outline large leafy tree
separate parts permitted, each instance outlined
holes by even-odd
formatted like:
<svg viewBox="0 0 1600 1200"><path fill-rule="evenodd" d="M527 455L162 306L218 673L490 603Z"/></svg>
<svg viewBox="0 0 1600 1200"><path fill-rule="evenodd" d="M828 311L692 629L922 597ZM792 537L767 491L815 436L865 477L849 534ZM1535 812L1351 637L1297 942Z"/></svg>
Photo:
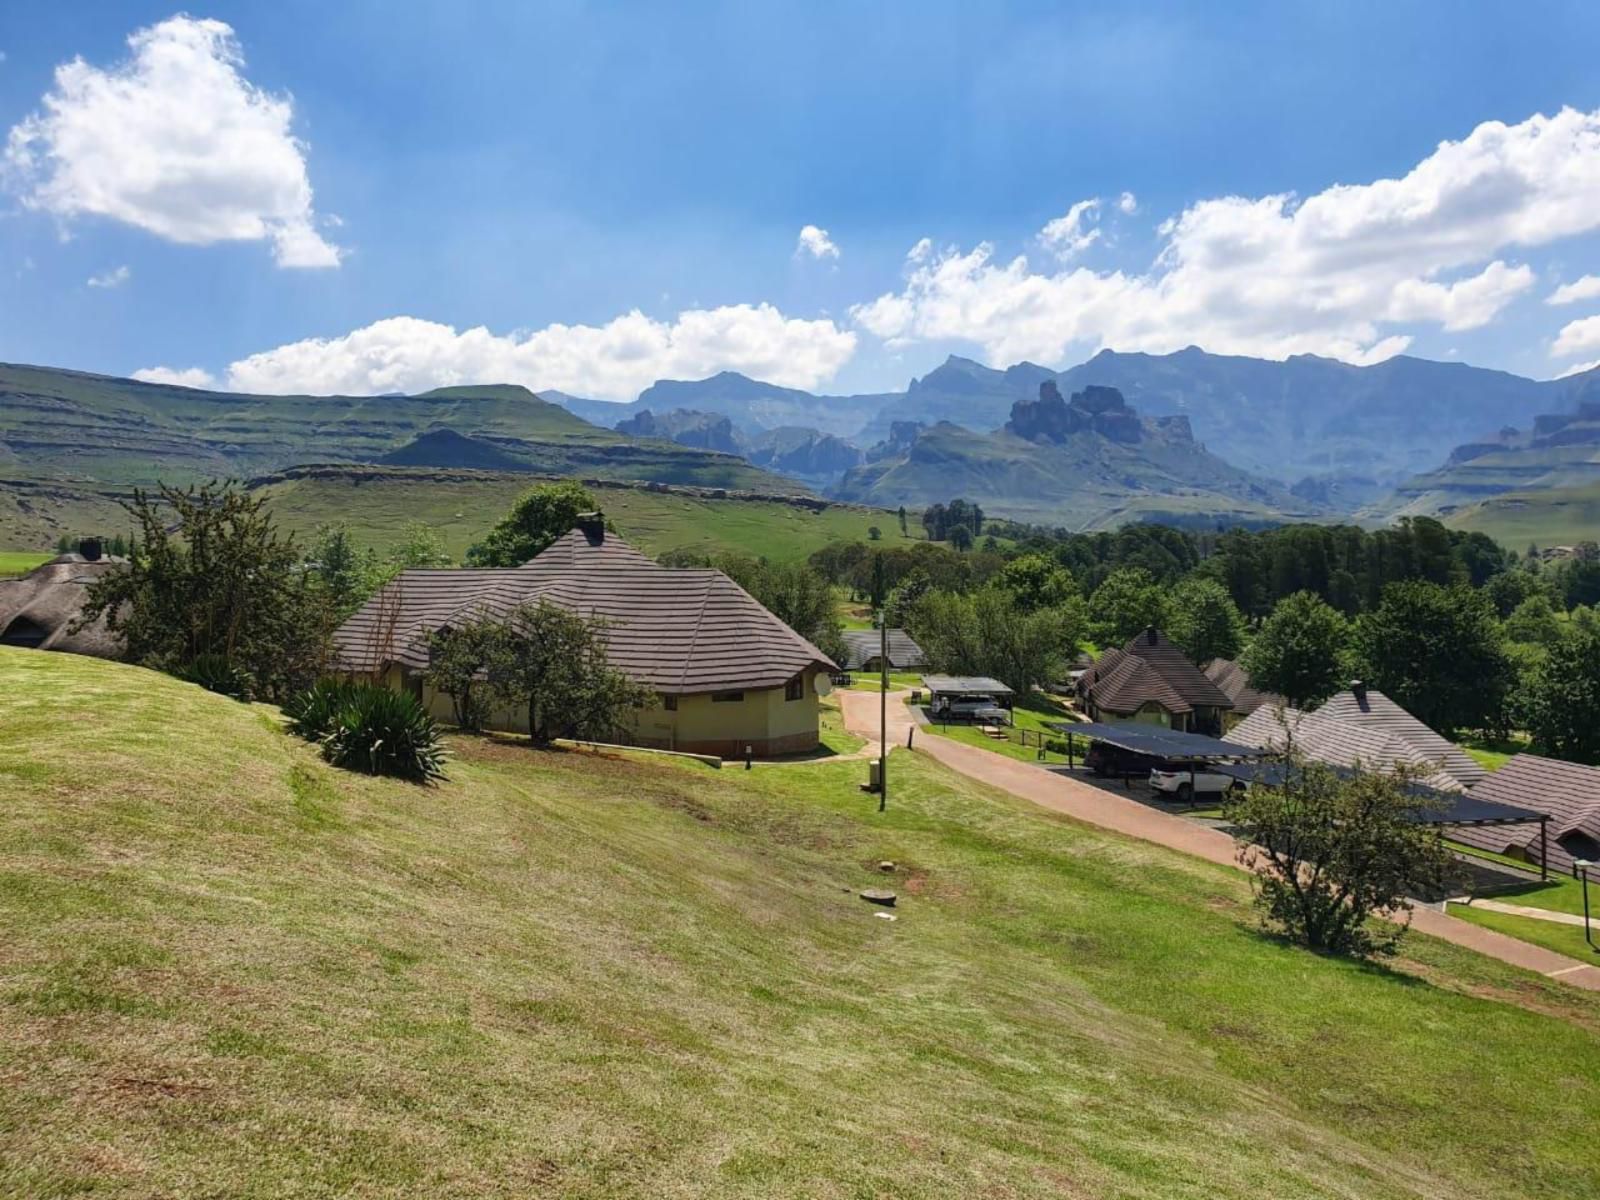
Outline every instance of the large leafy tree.
<svg viewBox="0 0 1600 1200"><path fill-rule="evenodd" d="M225 662L244 695L279 699L314 679L327 661L333 611L319 587L302 566L300 553L292 538L281 535L264 509L265 497L251 496L234 484L214 482L181 490L162 485L156 497L139 490L125 506L140 530L123 569L104 574L92 584L78 623L87 624L104 616L108 627L122 638L130 660L159 669L182 673L200 661Z"/></svg>
<svg viewBox="0 0 1600 1200"><path fill-rule="evenodd" d="M1293 755L1282 787L1253 786L1227 809L1235 829L1241 864L1253 871L1256 904L1267 926L1317 951L1358 956L1393 953L1407 924L1377 925L1374 916L1411 912L1409 897L1419 889L1441 890L1455 871L1455 860L1431 826L1420 820L1429 802L1416 796L1404 776L1367 771L1344 779L1324 765L1300 761Z"/></svg>
<svg viewBox="0 0 1600 1200"><path fill-rule="evenodd" d="M1350 633L1344 616L1313 592L1305 591L1290 595L1278 603L1242 655L1241 662L1255 687L1282 695L1295 707L1314 707L1339 690L1342 676L1342 657Z"/></svg>
<svg viewBox="0 0 1600 1200"><path fill-rule="evenodd" d="M1009 595L1016 606L1025 613L1061 606L1079 597L1079 589L1071 573L1047 555L1038 552L1019 555L1006 563L994 578L994 584Z"/></svg>
<svg viewBox="0 0 1600 1200"><path fill-rule="evenodd" d="M1522 720L1539 749L1557 758L1584 763L1600 763L1600 632L1585 625L1550 647L1548 655L1529 670L1523 684L1518 708Z"/></svg>
<svg viewBox="0 0 1600 1200"><path fill-rule="evenodd" d="M960 675L990 676L1005 683L1021 696L1061 678L1067 658L1076 652L1081 633L1081 606L1071 604L1027 613L1014 604L1009 594L1000 589L988 588L967 595L943 591L928 592L913 607L909 626L934 670Z"/></svg>
<svg viewBox="0 0 1600 1200"><path fill-rule="evenodd" d="M487 619L474 619L437 632L429 638L430 658L425 677L432 686L451 698L455 723L463 729L474 730L480 728L488 712L493 693L489 680L496 678L504 679L508 674L512 649L506 625Z"/></svg>
<svg viewBox="0 0 1600 1200"><path fill-rule="evenodd" d="M1148 626L1164 627L1168 614L1168 596L1149 571L1141 567L1124 567L1111 572L1088 599L1089 633L1102 646L1119 646L1126 643Z"/></svg>
<svg viewBox="0 0 1600 1200"><path fill-rule="evenodd" d="M1414 579L1385 587L1378 608L1357 618L1352 643L1357 666L1365 679L1427 724L1448 736L1462 729L1497 729L1503 725L1507 697L1514 675L1493 605L1484 593L1465 584L1446 586Z"/></svg>
<svg viewBox="0 0 1600 1200"><path fill-rule="evenodd" d="M1191 576L1177 585L1170 598L1165 630L1171 640L1181 648L1192 661L1203 665L1217 658L1232 659L1238 654L1244 638L1244 621L1226 588L1212 579Z"/></svg>
<svg viewBox="0 0 1600 1200"><path fill-rule="evenodd" d="M480 567L517 567L527 562L574 528L579 514L595 511L598 506L593 495L579 484L569 481L539 485L531 488L517 500L508 514L478 543L468 550L468 565Z"/></svg>

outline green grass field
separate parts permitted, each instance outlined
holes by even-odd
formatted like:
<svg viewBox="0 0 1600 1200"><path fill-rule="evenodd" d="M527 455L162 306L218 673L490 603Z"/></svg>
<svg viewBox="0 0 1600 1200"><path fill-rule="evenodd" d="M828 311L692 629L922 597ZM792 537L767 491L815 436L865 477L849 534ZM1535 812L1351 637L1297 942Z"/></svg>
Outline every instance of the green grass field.
<svg viewBox="0 0 1600 1200"><path fill-rule="evenodd" d="M463 481L440 481L419 473L387 473L358 483L359 476L293 478L266 487L272 511L284 528L306 538L322 522L344 522L360 542L385 550L399 540L408 521L422 521L439 531L451 553L460 556L505 514L519 495L540 480L512 475L488 475ZM802 558L832 541L866 539L869 526L883 527L885 545L902 540L891 514L850 506L830 506L820 512L772 501L702 498L637 489L597 488L596 498L624 538L651 554L683 549L706 553L734 552L788 561Z"/></svg>
<svg viewBox="0 0 1600 1200"><path fill-rule="evenodd" d="M888 813L859 791L860 762L735 770L532 751L513 739L455 739L450 781L432 790L340 773L282 732L274 710L237 704L152 673L73 657L0 649L0 1196L303 1197L1029 1197L1562 1198L1600 1194L1600 998L1419 937L1396 969L1319 958L1258 934L1241 874L1093 830L981 787L901 749ZM893 923L851 892L871 885L900 893Z"/></svg>
<svg viewBox="0 0 1600 1200"><path fill-rule="evenodd" d="M1505 546L1520 552L1530 544L1546 547L1600 538L1600 483L1588 483L1580 486L1550 488L1502 494L1463 506L1444 518L1446 524L1455 528L1486 533Z"/></svg>
<svg viewBox="0 0 1600 1200"><path fill-rule="evenodd" d="M1530 740L1525 734L1515 734L1509 739L1504 741L1478 738L1464 738L1458 743L1463 750L1482 766L1491 771L1499 769L1514 756L1529 750Z"/></svg>
<svg viewBox="0 0 1600 1200"><path fill-rule="evenodd" d="M50 553L27 551L0 551L0 578L12 577L26 573L51 557Z"/></svg>

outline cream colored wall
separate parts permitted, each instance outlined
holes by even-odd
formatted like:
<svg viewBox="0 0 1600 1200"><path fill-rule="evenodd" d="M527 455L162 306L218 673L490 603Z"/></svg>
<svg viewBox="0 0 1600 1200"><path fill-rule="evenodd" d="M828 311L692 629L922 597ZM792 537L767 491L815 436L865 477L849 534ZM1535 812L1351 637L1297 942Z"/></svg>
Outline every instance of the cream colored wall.
<svg viewBox="0 0 1600 1200"><path fill-rule="evenodd" d="M818 730L820 707L809 677L799 699L786 701L783 687L756 691L747 689L741 702L714 702L709 695L680 696L676 713L650 710L640 714L639 734L649 736L649 723L654 717L676 718L674 734L679 743L701 743L743 739L762 740L797 735Z"/></svg>
<svg viewBox="0 0 1600 1200"><path fill-rule="evenodd" d="M641 741L671 749L680 745L743 740L757 742L818 732L821 708L809 674L799 700L786 700L784 687L745 691L742 702L714 702L708 694L679 696L676 712L660 706L639 710L632 723L633 732ZM488 729L524 734L528 732L526 709L518 707L494 711L485 722ZM435 720L452 724L454 717L450 696L424 684L423 703ZM387 685L401 691L405 684L398 669L393 669L384 680Z"/></svg>

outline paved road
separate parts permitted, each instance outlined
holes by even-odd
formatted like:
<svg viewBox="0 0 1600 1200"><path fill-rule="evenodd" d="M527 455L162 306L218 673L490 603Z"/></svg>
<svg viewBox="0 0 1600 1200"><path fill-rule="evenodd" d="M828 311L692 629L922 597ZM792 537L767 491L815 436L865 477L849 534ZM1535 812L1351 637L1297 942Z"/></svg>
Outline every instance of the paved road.
<svg viewBox="0 0 1600 1200"><path fill-rule="evenodd" d="M1183 817L1170 815L1082 782L1009 757L934 734L918 732L914 748L957 771L1045 807L1108 830L1155 843L1224 865L1237 867L1232 837ZM1412 914L1412 928L1510 963L1587 989L1600 991L1600 968L1430 909L1419 907ZM875 742L879 735L879 696L874 693L839 691L846 729ZM903 692L888 694L888 741L903 748L913 721Z"/></svg>

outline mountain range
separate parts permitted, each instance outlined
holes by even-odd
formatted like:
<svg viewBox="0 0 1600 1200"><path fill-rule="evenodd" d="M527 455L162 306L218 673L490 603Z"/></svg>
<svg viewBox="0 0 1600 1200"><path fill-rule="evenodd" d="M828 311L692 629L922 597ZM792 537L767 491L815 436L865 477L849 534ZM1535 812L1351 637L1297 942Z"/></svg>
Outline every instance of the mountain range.
<svg viewBox="0 0 1600 1200"><path fill-rule="evenodd" d="M1026 362L1001 370L955 356L898 392L851 396L815 395L725 372L700 381L662 381L628 405L552 396L586 419L609 426L647 409L656 414L682 410L728 417L735 431L749 436L782 426L807 427L848 440L865 451L889 436L894 422L949 423L983 433L1003 426L1015 401L1032 399L1042 381L1053 380L1064 395L1094 385L1115 387L1147 417L1187 416L1196 439L1241 468L1296 487L1307 500L1355 506L1440 463L1453 445L1482 440L1503 427L1528 425L1539 415L1571 410L1582 396L1600 395L1600 368L1562 380L1538 381L1500 371L1402 356L1366 367L1308 355L1278 361L1210 354L1193 347L1167 355L1103 351L1084 363L1059 372Z"/></svg>
<svg viewBox="0 0 1600 1200"><path fill-rule="evenodd" d="M249 477L308 462L390 463L442 467L470 466L771 491L795 490L795 486L733 454L681 446L667 439L629 437L593 424L519 386L497 385L442 388L414 396L265 396L216 392L40 367L0 365L0 479L106 486L149 485L160 479L177 484L208 477Z"/></svg>

